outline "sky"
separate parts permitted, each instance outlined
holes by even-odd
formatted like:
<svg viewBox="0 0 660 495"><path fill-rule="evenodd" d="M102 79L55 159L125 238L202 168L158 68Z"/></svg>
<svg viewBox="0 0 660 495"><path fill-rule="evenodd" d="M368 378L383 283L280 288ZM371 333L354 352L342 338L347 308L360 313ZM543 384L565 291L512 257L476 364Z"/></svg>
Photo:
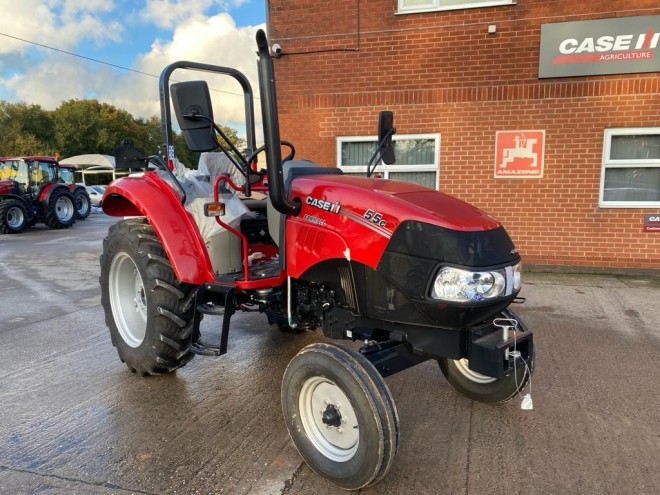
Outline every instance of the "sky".
<svg viewBox="0 0 660 495"><path fill-rule="evenodd" d="M147 118L159 114L158 76L167 64L180 60L185 60L237 68L250 79L254 92L258 93L255 34L258 28L265 28L265 0L0 0L3 21L0 25L0 100L37 104L48 110L56 109L64 100L94 98L126 110L136 117ZM240 87L228 78L209 81L214 101L214 114L218 123L238 128L243 121L243 99ZM196 78L182 72L174 72L176 80Z"/></svg>

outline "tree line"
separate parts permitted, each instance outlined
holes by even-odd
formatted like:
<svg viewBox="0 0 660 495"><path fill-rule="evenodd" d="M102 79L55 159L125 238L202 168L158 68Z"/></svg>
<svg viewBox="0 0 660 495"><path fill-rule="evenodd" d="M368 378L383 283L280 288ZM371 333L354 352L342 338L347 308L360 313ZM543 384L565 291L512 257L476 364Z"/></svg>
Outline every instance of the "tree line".
<svg viewBox="0 0 660 495"><path fill-rule="evenodd" d="M162 142L159 117L153 116L147 119L134 117L127 111L94 99L73 99L62 102L55 110L49 111L38 105L21 102L16 103L0 100L0 156L15 156L38 155L67 157L85 154L97 154L112 155L114 150L125 139L132 139L137 147L149 154L157 154ZM174 140L177 158L189 168L197 168L199 154L191 152L187 147L180 133L175 133ZM240 141L235 130L229 127L221 126L224 131L237 146Z"/></svg>

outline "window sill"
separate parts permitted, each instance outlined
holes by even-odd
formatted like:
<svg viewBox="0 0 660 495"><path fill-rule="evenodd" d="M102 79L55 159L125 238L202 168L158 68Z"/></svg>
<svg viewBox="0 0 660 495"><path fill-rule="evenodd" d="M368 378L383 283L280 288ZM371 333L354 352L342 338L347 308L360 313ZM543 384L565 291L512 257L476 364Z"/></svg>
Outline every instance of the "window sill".
<svg viewBox="0 0 660 495"><path fill-rule="evenodd" d="M513 5L517 3L517 0L494 0L489 2L469 3L458 5L439 7L423 7L412 9L399 10L395 12L395 15L403 15L423 13L443 11L464 10L462 9L484 8L498 6Z"/></svg>

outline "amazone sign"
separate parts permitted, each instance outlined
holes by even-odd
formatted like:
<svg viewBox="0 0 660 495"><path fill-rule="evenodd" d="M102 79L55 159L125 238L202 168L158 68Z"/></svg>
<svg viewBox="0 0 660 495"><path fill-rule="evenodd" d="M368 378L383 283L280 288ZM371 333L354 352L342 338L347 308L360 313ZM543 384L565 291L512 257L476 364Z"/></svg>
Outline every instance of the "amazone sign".
<svg viewBox="0 0 660 495"><path fill-rule="evenodd" d="M660 72L660 16L637 16L620 18L547 24L541 25L541 42L539 66L539 78L647 72Z"/></svg>

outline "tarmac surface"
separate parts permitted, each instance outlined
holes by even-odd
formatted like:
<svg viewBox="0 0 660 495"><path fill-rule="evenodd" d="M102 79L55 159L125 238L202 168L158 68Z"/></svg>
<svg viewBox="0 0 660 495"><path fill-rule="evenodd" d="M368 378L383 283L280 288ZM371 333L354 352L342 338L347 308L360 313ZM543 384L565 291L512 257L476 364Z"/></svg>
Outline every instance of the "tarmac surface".
<svg viewBox="0 0 660 495"><path fill-rule="evenodd" d="M288 362L305 344L324 339L319 331L295 335L281 333L260 314L238 314L232 321L228 354L219 358L198 357L170 376L139 378L120 362L105 325L100 300L98 256L108 226L116 220L97 213L69 230L55 231L41 226L21 234L0 236L0 494L113 494L346 494L315 474L304 464L288 436L280 407L280 379ZM528 301L514 308L535 333L537 359L531 392L535 409L520 410L520 397L504 405L483 405L455 393L434 362L427 362L386 379L400 411L400 449L389 474L376 486L358 492L368 494L656 494L660 492L660 396L658 389L660 345L660 278L525 273L522 294ZM218 336L219 322L207 317L201 332L209 341Z"/></svg>

